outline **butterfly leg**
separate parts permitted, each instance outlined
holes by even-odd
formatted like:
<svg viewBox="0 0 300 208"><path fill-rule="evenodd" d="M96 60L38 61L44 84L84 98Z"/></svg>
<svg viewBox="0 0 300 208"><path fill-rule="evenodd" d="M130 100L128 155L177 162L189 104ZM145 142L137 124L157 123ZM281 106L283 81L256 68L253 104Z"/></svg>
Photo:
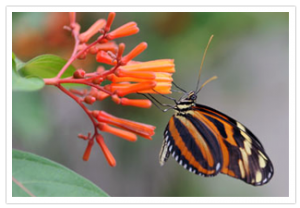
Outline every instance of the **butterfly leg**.
<svg viewBox="0 0 300 208"><path fill-rule="evenodd" d="M176 107L168 104L164 104L159 101L154 97L150 94L146 94L138 93L144 96L148 99L152 101L152 102L157 108L163 112L165 112L171 109L175 109L173 108ZM169 107L165 109L164 109L159 106Z"/></svg>

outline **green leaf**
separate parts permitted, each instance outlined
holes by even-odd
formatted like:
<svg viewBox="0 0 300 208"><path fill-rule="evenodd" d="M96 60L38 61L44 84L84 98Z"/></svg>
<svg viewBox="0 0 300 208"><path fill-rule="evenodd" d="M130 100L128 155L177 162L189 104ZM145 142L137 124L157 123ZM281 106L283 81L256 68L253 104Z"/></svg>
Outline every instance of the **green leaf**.
<svg viewBox="0 0 300 208"><path fill-rule="evenodd" d="M37 76L43 78L51 78L55 77L67 62L67 61L57 56L53 55L45 54L47 55L41 55L32 59L24 64L23 65L19 70L19 73L24 76L31 75ZM67 69L62 76L62 78L72 76L76 69L71 65L67 68Z"/></svg>
<svg viewBox="0 0 300 208"><path fill-rule="evenodd" d="M15 65L15 70L17 71L21 68L22 68L25 63L20 60L16 57L14 53L12 53L12 59Z"/></svg>
<svg viewBox="0 0 300 208"><path fill-rule="evenodd" d="M12 90L15 91L33 91L41 89L44 85L44 81L41 78L32 76L33 77L22 77L14 70L12 70Z"/></svg>
<svg viewBox="0 0 300 208"><path fill-rule="evenodd" d="M67 168L59 164L42 157L29 153L17 150L13 150L12 155L12 174L13 178L12 187L12 197L26 196L30 196L30 193L35 196L46 197L89 197L93 196L102 197L108 196L106 193L90 181Z"/></svg>
<svg viewBox="0 0 300 208"><path fill-rule="evenodd" d="M24 77L22 77L18 74L17 69L19 65L20 67L21 62L17 60L13 52L12 59L12 90L15 91L32 91L41 89L44 85L44 81L41 78L32 76Z"/></svg>

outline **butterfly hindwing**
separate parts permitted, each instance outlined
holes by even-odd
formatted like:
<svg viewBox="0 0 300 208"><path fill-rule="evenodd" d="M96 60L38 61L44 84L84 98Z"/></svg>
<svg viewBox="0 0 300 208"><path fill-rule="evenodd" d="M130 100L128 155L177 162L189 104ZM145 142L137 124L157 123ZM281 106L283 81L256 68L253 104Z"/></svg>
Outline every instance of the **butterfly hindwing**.
<svg viewBox="0 0 300 208"><path fill-rule="evenodd" d="M222 157L220 147L217 140L212 133L209 133L206 127L200 123L194 124L193 120L181 115L174 115L170 120L166 128L165 133L165 139L162 148L161 153L164 152L163 149L167 149L165 154L160 154L160 161L166 161L167 157L163 156L170 154L174 157L176 161L186 169L198 175L213 176L219 173L221 169L222 163Z"/></svg>
<svg viewBox="0 0 300 208"><path fill-rule="evenodd" d="M252 132L243 125L230 117L216 110L206 106L197 104L192 109L193 115L211 131L217 138L222 150L223 162L221 172L223 173L242 180L248 183L256 186L265 184L272 178L274 170L273 171L273 166L262 145Z"/></svg>

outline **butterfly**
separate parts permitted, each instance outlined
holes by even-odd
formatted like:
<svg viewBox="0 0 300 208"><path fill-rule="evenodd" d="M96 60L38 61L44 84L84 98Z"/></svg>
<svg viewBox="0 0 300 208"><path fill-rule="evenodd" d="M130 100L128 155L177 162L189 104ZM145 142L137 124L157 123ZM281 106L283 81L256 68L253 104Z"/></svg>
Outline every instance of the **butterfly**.
<svg viewBox="0 0 300 208"><path fill-rule="evenodd" d="M175 110L175 114L171 118L165 129L163 142L159 156L160 164L164 165L170 155L182 166L189 171L195 174L203 176L214 176L220 173L226 174L232 177L243 180L245 182L254 186L259 186L268 183L272 178L274 171L272 163L261 143L253 133L241 123L213 108L200 104L196 103L197 93L201 90L203 86L217 77L213 77L201 86L199 90L187 92L178 100L172 99L177 103L164 111L171 108ZM196 90L198 87L203 61L209 44L213 36L212 35L206 49L202 61ZM181 89L176 85L177 88Z"/></svg>

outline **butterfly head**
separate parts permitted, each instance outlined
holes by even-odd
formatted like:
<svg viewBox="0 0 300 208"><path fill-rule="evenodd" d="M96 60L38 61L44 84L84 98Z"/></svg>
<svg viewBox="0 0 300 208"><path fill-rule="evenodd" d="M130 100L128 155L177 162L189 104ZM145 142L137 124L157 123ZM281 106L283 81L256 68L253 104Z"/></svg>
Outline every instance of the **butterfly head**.
<svg viewBox="0 0 300 208"><path fill-rule="evenodd" d="M189 92L188 99L193 101L197 100L197 96L195 92L194 91L190 91L192 92Z"/></svg>
<svg viewBox="0 0 300 208"><path fill-rule="evenodd" d="M186 93L179 99L179 103L194 103L197 98L197 96L195 92L196 91L191 91L187 93Z"/></svg>
<svg viewBox="0 0 300 208"><path fill-rule="evenodd" d="M194 91L189 91L191 92L187 93L180 98L179 101L176 106L175 110L176 110L182 113L183 112L190 110L193 105L195 104L195 100L197 99L197 96Z"/></svg>

